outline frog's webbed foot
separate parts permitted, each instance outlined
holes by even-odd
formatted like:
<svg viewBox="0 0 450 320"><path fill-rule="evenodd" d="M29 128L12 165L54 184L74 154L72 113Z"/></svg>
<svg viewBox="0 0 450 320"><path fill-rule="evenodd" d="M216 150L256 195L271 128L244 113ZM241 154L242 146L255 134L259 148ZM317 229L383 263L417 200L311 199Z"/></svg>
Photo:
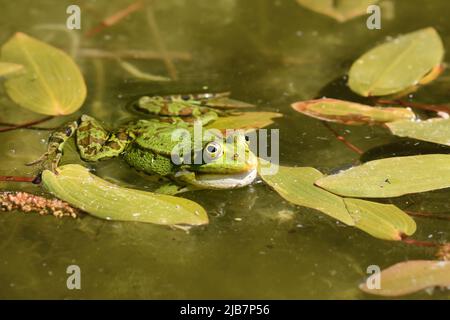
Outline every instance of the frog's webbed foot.
<svg viewBox="0 0 450 320"><path fill-rule="evenodd" d="M154 191L155 193L167 195L174 195L188 191L186 187L178 185L172 183L168 183L163 185Z"/></svg>

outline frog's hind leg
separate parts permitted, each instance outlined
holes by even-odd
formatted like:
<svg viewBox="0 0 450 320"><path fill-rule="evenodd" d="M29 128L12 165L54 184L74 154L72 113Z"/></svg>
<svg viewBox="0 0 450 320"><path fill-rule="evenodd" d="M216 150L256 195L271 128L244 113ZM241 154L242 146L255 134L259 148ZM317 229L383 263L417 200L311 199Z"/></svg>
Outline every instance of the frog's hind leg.
<svg viewBox="0 0 450 320"><path fill-rule="evenodd" d="M119 129L111 133L109 133L101 126L97 120L87 115L83 115L77 131L76 142L78 148L82 159L88 161L97 161L118 156L123 152L130 141L130 135L125 128Z"/></svg>
<svg viewBox="0 0 450 320"><path fill-rule="evenodd" d="M152 97L144 96L138 101L137 106L138 109L147 113L159 116L167 119L175 123L185 122L186 123L191 123L196 122L205 125L214 121L218 118L218 112L210 107L203 105L202 101L198 101L190 100L186 101L181 98L176 98L179 96L172 96L166 97L156 96Z"/></svg>

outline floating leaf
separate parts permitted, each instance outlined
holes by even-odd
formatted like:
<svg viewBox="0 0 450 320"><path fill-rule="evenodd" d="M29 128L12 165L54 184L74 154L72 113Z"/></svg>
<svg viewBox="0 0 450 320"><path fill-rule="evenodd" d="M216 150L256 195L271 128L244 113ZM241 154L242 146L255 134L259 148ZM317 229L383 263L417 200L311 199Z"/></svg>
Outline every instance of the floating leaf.
<svg viewBox="0 0 450 320"><path fill-rule="evenodd" d="M279 113L269 112L243 112L235 115L225 117L221 117L213 123L207 126L208 130L212 128L223 130L221 129L247 129L262 128L270 125L274 122L273 120L283 116Z"/></svg>
<svg viewBox="0 0 450 320"><path fill-rule="evenodd" d="M300 102L292 104L292 108L297 111L304 114L321 120L340 123L348 125L378 124L383 123L406 119L410 120L415 119L415 115L410 109L404 108L391 108L373 107L347 101L326 98L324 99L313 100Z"/></svg>
<svg viewBox="0 0 450 320"><path fill-rule="evenodd" d="M204 209L196 203L187 199L124 188L106 181L90 173L85 167L78 165L66 165L58 168L58 175L48 170L44 171L42 176L44 187L55 196L84 211L98 218L117 221L130 221L151 223L165 225L202 225L208 223L208 217Z"/></svg>
<svg viewBox="0 0 450 320"><path fill-rule="evenodd" d="M427 288L440 287L450 287L450 261L438 261L416 260L412 261L402 262L394 265L382 271L380 275L380 279L381 281L379 289L369 289L366 283L360 284L360 289L367 293L381 296L394 297L410 294Z"/></svg>
<svg viewBox="0 0 450 320"><path fill-rule="evenodd" d="M260 160L259 173L264 181L286 200L296 205L302 206L315 209L340 221L350 226L354 226L367 233L380 239L397 241L401 239L401 234L411 235L415 232L416 226L414 220L398 208L392 205L386 205L363 200L353 199L345 199L315 186L314 182L324 176L320 172L313 168L307 167L287 167L279 166L276 174L263 174L261 168L265 165L265 161Z"/></svg>
<svg viewBox="0 0 450 320"><path fill-rule="evenodd" d="M393 134L402 137L406 137L429 142L450 146L450 119L435 118L424 121L398 121L386 124Z"/></svg>
<svg viewBox="0 0 450 320"><path fill-rule="evenodd" d="M401 240L403 235L412 235L416 230L416 223L412 218L396 206L383 204L357 199L346 198L344 201L349 212L355 222L355 226L377 238L397 241Z"/></svg>
<svg viewBox="0 0 450 320"><path fill-rule="evenodd" d="M12 75L21 74L19 73L24 72L24 68L23 65L12 63L4 62L0 62L0 78L4 77L8 77Z"/></svg>
<svg viewBox="0 0 450 320"><path fill-rule="evenodd" d="M367 11L367 8L371 5L375 4L379 1L377 0L314 0L296 0L299 4L309 9L314 11L331 17L340 22L344 22L358 16L364 15Z"/></svg>
<svg viewBox="0 0 450 320"><path fill-rule="evenodd" d="M374 198L395 197L407 194L423 192L446 188L450 187L450 155L436 154L425 155L387 158L368 162L360 166L357 166L334 175L327 176L316 181L316 184L326 190L339 195L348 197L369 198Z"/></svg>
<svg viewBox="0 0 450 320"><path fill-rule="evenodd" d="M272 175L264 175L260 169L260 174L263 180L285 199L294 204L318 210L348 225L355 225L353 219L348 212L342 198L317 187L313 185L315 181L323 176L318 170L308 167L289 167L279 166L277 174Z"/></svg>
<svg viewBox="0 0 450 320"><path fill-rule="evenodd" d="M22 33L17 33L2 47L1 54L3 60L23 65L26 69L24 74L7 80L5 83L6 91L13 101L21 106L37 113L49 115L66 115L75 112L84 102L86 95L86 86L82 75L78 67L70 57L62 51L45 43L28 36Z"/></svg>
<svg viewBox="0 0 450 320"><path fill-rule="evenodd" d="M404 35L394 40L379 46L366 53L353 64L349 73L349 86L355 92L363 96L379 96L395 94L406 90L419 84L423 78L427 78L430 74L435 74L434 70L441 65L444 54L444 49L441 39L436 31L432 28L427 28L415 32Z"/></svg>

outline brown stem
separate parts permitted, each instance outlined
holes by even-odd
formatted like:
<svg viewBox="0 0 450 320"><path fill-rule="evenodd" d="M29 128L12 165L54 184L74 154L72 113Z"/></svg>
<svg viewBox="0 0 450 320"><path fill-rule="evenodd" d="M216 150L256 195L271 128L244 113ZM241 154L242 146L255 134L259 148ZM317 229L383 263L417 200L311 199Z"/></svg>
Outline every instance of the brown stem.
<svg viewBox="0 0 450 320"><path fill-rule="evenodd" d="M429 213L415 212L409 211L405 211L408 215L416 217L428 218L433 219L450 221L450 216L446 215L440 215Z"/></svg>
<svg viewBox="0 0 450 320"><path fill-rule="evenodd" d="M422 247L441 247L442 245L442 244L434 242L426 241L422 241L409 238L404 237L401 241L406 244Z"/></svg>
<svg viewBox="0 0 450 320"><path fill-rule="evenodd" d="M26 182L31 183L29 182L33 182L37 179L34 177L29 177L11 176L0 176L0 181L15 182Z"/></svg>
<svg viewBox="0 0 450 320"><path fill-rule="evenodd" d="M134 12L142 8L143 4L143 0L139 0L131 4L127 7L123 9L118 11L112 15L106 18L98 25L91 29L86 33L86 37L91 37L101 32L105 29L118 23L125 18Z"/></svg>
<svg viewBox="0 0 450 320"><path fill-rule="evenodd" d="M22 128L26 128L30 127L34 125L40 124L54 118L54 116L49 116L38 120L32 121L26 123L13 125L9 127L5 128L0 128L0 133L2 132L6 132Z"/></svg>
<svg viewBox="0 0 450 320"><path fill-rule="evenodd" d="M351 143L348 141L328 124L327 122L323 121L322 122L322 123L329 131L333 133L333 134L337 139L343 143L352 151L358 154L358 155L362 155L364 152L356 146Z"/></svg>
<svg viewBox="0 0 450 320"><path fill-rule="evenodd" d="M450 113L450 106L446 105L433 105L411 102L400 100L394 100L380 99L376 101L376 102L380 104L399 105L406 107L408 107L425 110L437 112L443 112Z"/></svg>

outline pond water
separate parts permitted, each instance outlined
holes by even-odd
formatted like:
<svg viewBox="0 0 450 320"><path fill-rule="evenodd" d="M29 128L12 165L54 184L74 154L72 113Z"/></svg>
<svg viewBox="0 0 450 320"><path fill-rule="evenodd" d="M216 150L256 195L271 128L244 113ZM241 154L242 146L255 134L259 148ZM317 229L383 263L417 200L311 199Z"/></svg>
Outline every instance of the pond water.
<svg viewBox="0 0 450 320"><path fill-rule="evenodd" d="M437 28L448 50L450 45L450 20L441 13L450 12L450 1L390 1L393 17L384 19L381 30L367 30L364 17L340 24L329 18L304 9L293 0L214 0L153 0L152 10L161 36L159 41L151 34L146 9L137 11L121 22L91 37L84 35L104 18L127 6L129 1L0 1L2 12L0 43L4 43L14 32L21 31L65 49L78 48L75 59L82 69L88 84L88 99L77 114L49 121L44 126L55 127L86 112L112 126L135 116L128 111L127 104L140 95L206 91L232 91L234 98L256 104L260 110L280 112L284 115L269 128L280 128L280 163L289 166L312 166L326 173L357 163L359 158L334 137L320 122L294 112L290 107L291 102L325 96L352 100L356 99L345 86L343 77L355 59L370 48L389 37L430 26ZM0 298L273 298L370 299L357 288L367 275L366 270L369 265L378 265L382 268L410 259L434 259L434 249L379 240L312 210L290 205L262 182L242 189L226 191L198 191L183 195L205 207L210 217L210 225L185 232L148 224L109 222L85 216L81 219L59 219L17 212L0 214ZM122 50L159 51L161 44L180 58L173 60L179 81L160 83L138 81L121 68L115 60L91 55ZM0 175L33 175L35 169L23 165L44 152L49 131L23 130L0 134ZM371 127L335 127L362 150L373 150L368 157L382 157L386 151L377 147L393 143L396 151L414 146L414 153L420 153L422 144L411 142L395 147L399 140L382 129ZM119 159L89 165L100 176L126 186L145 189L149 182ZM442 213L449 212L448 190L390 200L399 206L410 210ZM450 224L437 220L417 218L418 230L413 238L421 240L449 241ZM450 102L449 73L445 72L437 81L414 95L415 101L441 103ZM42 117L15 106L0 88L0 120L17 123ZM67 32L64 28L69 3L81 6L82 30ZM168 75L163 60L132 60L141 70L160 75ZM73 263L81 267L82 290L68 290L66 268ZM0 183L1 190L21 190L42 194L40 187L29 184ZM432 294L424 292L409 296L415 298L450 298L449 292L436 291ZM64 162L80 161L69 155Z"/></svg>

